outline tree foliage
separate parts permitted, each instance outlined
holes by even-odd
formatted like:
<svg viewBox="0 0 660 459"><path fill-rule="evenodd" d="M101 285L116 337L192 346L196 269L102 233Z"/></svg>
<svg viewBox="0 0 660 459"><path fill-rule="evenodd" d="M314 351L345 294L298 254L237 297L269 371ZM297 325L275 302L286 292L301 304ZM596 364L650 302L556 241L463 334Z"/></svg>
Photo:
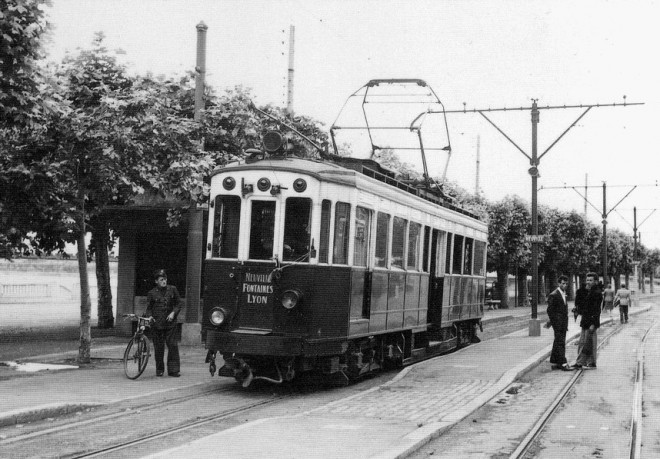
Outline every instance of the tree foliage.
<svg viewBox="0 0 660 459"><path fill-rule="evenodd" d="M37 90L39 83L39 59L43 56L42 41L48 30L48 25L45 15L45 8L51 2L43 0L0 0L0 118L5 127L25 124L33 120L37 113L41 99Z"/></svg>

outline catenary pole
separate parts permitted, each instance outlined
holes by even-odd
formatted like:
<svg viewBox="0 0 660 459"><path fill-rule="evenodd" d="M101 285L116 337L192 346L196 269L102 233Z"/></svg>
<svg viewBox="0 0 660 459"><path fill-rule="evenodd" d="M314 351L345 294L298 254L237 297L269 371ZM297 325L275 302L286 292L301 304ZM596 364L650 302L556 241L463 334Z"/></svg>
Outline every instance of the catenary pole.
<svg viewBox="0 0 660 459"><path fill-rule="evenodd" d="M603 182L603 196L602 219L603 230L602 241L602 258L603 282L606 287L609 285L607 263L608 263L607 250L607 218L608 214L607 209L606 184L607 183Z"/></svg>
<svg viewBox="0 0 660 459"><path fill-rule="evenodd" d="M538 246L540 237L538 233L537 187L537 181L539 174L538 168L541 160L557 142L587 114L592 108L601 107L624 107L634 105L641 105L645 103L628 103L625 95L623 103L600 104L561 105L538 107L537 99L533 99L532 107L473 109L466 109L464 104L464 110L446 110L438 112L429 109L426 113L443 113L447 114L454 113L478 113L484 118L524 155L529 159L531 165L529 172L532 178L532 233L531 237L532 247L532 290L531 317L529 325L529 336L540 336L540 323L537 316L539 282L538 275ZM538 156L537 149L537 128L540 110L561 109L568 109L575 108L585 109L581 115L542 153ZM508 111L515 111L532 110L532 155L530 156L511 139L508 135L486 116L485 112Z"/></svg>
<svg viewBox="0 0 660 459"><path fill-rule="evenodd" d="M203 210L193 202L188 211L187 257L185 298L186 302L185 315L185 322L182 327L182 344L194 344L199 343L201 332L200 312L201 302L201 280L203 249ZM205 104L204 98L206 63L206 34L208 28L203 21L196 26L197 34L195 93L194 120L200 123L202 119L202 114Z"/></svg>

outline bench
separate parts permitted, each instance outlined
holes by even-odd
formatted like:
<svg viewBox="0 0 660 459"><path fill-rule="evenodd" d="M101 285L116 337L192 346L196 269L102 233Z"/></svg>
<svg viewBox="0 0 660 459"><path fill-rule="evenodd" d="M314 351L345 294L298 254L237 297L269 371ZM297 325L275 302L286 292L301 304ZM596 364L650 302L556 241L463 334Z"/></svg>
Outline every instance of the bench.
<svg viewBox="0 0 660 459"><path fill-rule="evenodd" d="M488 310L495 310L499 309L500 303L501 305L501 300L486 300L486 305L488 306Z"/></svg>

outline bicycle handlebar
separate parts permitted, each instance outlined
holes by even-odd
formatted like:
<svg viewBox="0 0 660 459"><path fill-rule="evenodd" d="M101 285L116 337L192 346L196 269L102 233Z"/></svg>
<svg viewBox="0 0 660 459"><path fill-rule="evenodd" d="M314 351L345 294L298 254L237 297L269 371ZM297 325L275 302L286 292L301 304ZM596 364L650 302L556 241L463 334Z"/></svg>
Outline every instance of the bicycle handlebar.
<svg viewBox="0 0 660 459"><path fill-rule="evenodd" d="M149 322L150 323L155 321L154 317L139 316L135 314L130 313L128 314L123 314L122 317L131 319L131 320L135 321L144 320Z"/></svg>

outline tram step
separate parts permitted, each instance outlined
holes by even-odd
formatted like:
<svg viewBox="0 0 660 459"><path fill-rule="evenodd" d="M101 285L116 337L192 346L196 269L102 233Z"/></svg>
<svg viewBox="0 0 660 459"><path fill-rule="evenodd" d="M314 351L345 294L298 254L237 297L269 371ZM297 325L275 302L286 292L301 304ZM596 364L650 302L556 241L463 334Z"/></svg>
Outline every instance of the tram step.
<svg viewBox="0 0 660 459"><path fill-rule="evenodd" d="M425 348L418 348L412 350L412 355L410 356L414 359L421 358L426 356L427 349Z"/></svg>

